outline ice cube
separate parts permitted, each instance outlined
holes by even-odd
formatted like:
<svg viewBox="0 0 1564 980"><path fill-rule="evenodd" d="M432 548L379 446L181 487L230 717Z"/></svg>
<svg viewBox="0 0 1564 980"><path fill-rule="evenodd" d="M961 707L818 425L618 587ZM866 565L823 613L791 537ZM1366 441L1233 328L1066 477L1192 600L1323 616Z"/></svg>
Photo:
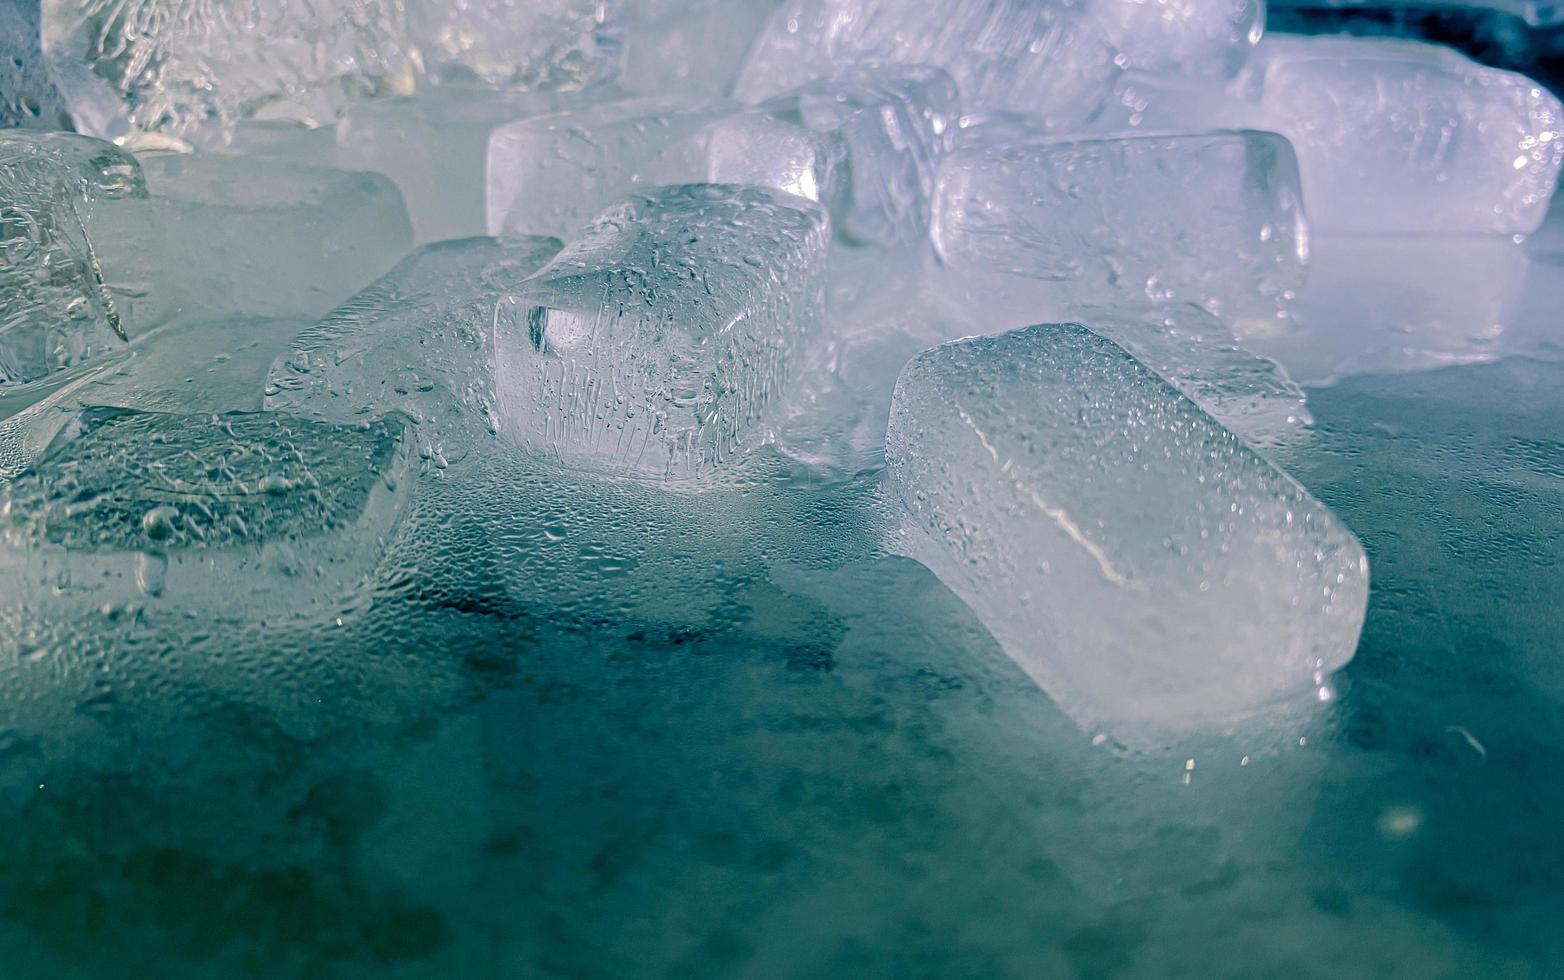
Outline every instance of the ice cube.
<svg viewBox="0 0 1564 980"><path fill-rule="evenodd" d="M765 102L760 108L780 118L797 122L840 143L846 164L843 194L832 202L837 233L850 241L886 245L917 242L925 239L936 170L951 142L962 110L954 82L942 71L924 66L889 66L872 69L851 69L831 79L813 82L796 91Z"/></svg>
<svg viewBox="0 0 1564 980"><path fill-rule="evenodd" d="M713 123L699 134L707 153L706 179L710 182L748 185L776 189L811 201L827 203L846 194L843 175L846 171L845 150L840 141L763 111L739 112Z"/></svg>
<svg viewBox="0 0 1564 980"><path fill-rule="evenodd" d="M1000 119L963 130L959 149L942 163L935 197L932 236L940 260L981 291L985 272L1041 280L1076 302L1102 302L1117 298L1156 304L1192 302L1228 316L1270 310L1301 284L1308 246L1296 163L1287 140L1274 134L1248 131L1179 136L1130 136L1066 141L1035 133L1026 123Z"/></svg>
<svg viewBox="0 0 1564 980"><path fill-rule="evenodd" d="M279 161L218 156L154 153L140 157L150 196L117 200L94 209L85 223L106 278L132 333L178 319L213 319L229 314L320 316L389 268L411 246L411 229L400 195L388 180L380 175L295 165Z"/></svg>
<svg viewBox="0 0 1564 980"><path fill-rule="evenodd" d="M1126 69L1135 71L1203 77L1224 77L1236 74L1261 36L1264 26L1265 0L1093 0L1092 9L1101 20Z"/></svg>
<svg viewBox="0 0 1564 980"><path fill-rule="evenodd" d="M757 102L863 62L928 65L945 70L954 78L967 107L1026 112L1049 125L1071 125L1088 119L1101 107L1119 71L1100 25L1085 8L1052 0L996 0L950 5L914 0L789 0L772 15L751 50L734 91L741 101Z"/></svg>
<svg viewBox="0 0 1564 980"><path fill-rule="evenodd" d="M330 124L344 107L364 96L411 93L425 70L435 82L463 79L518 86L568 88L616 75L621 65L616 3L599 0L485 0L456 4L438 0L160 0L43 0L39 37L49 76L62 94L78 131L111 139L133 136L204 146L225 144L239 121L252 117L295 120L313 126Z"/></svg>
<svg viewBox="0 0 1564 980"><path fill-rule="evenodd" d="M1232 718L1296 695L1331 698L1327 675L1351 659L1364 617L1368 565L1358 541L1323 505L1120 347L1078 325L1039 325L998 337L959 341L922 353L906 366L898 382L886 441L890 482L914 520L911 547L949 588L967 602L1008 653L1083 727L1175 728Z"/></svg>
<svg viewBox="0 0 1564 980"><path fill-rule="evenodd" d="M733 458L748 443L768 404L776 398L822 312L827 223L823 210L803 199L758 188L713 183L660 188L607 210L590 230L524 286L496 322L499 410L503 425L529 446L599 469L696 478Z"/></svg>
<svg viewBox="0 0 1564 980"><path fill-rule="evenodd" d="M0 579L7 602L56 619L149 605L210 617L281 618L335 612L371 575L403 507L409 478L403 420L365 420L349 425L326 424L267 413L173 415L112 408L82 409L37 464L0 489Z"/></svg>
<svg viewBox="0 0 1564 980"><path fill-rule="evenodd" d="M1286 134L1297 150L1311 222L1320 230L1443 233L1529 233L1541 225L1564 159L1564 106L1539 84L1519 74L1483 67L1444 46L1395 39L1272 36L1257 48L1242 85L1257 103L1264 126Z"/></svg>
<svg viewBox="0 0 1564 980"><path fill-rule="evenodd" d="M348 109L336 126L335 164L345 168L380 172L394 181L405 199L418 243L485 234L486 229L485 194L488 145L491 134L502 125L557 112L590 95L579 92L488 91L445 85L407 97L366 101Z"/></svg>
<svg viewBox="0 0 1564 980"><path fill-rule="evenodd" d="M710 124L734 111L735 105L682 98L633 98L599 104L579 110L520 121L496 128L489 140L486 173L487 230L492 234L540 234L568 239L602 210L637 187L684 183L706 177L706 143L698 137Z"/></svg>
<svg viewBox="0 0 1564 980"><path fill-rule="evenodd" d="M407 17L412 42L432 76L446 80L480 80L488 83L531 88L574 88L619 75L623 42L618 0L472 0L456 4L446 0L407 0Z"/></svg>
<svg viewBox="0 0 1564 980"><path fill-rule="evenodd" d="M273 365L267 378L265 408L343 422L397 412L420 424L420 444L436 467L460 460L478 438L499 428L495 406L493 336L498 309L517 288L560 250L559 240L544 238L494 239L476 238L430 244L413 253L377 282L302 333Z"/></svg>
<svg viewBox="0 0 1564 980"><path fill-rule="evenodd" d="M779 6L779 0L633 0L626 4L626 61L621 83L628 92L646 95L677 93L711 98L729 93L748 48L771 13Z"/></svg>
<svg viewBox="0 0 1564 980"><path fill-rule="evenodd" d="M110 291L86 227L94 209L103 202L139 203L148 193L138 161L110 144L74 135L0 130L0 387L36 381L115 347L128 340L118 303Z"/></svg>

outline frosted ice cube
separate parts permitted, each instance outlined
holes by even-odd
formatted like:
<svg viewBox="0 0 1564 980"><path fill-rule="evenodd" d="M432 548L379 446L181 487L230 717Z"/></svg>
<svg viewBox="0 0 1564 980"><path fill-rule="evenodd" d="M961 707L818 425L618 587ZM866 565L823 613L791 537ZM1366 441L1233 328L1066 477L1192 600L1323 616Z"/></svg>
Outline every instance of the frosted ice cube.
<svg viewBox="0 0 1564 980"><path fill-rule="evenodd" d="M760 108L780 118L795 121L840 143L846 164L843 193L832 202L837 232L850 241L887 245L919 242L927 235L928 215L937 167L950 146L961 111L956 85L945 72L924 66L888 66L871 69L851 69L831 79L818 81L764 103Z"/></svg>
<svg viewBox="0 0 1564 980"><path fill-rule="evenodd" d="M485 188L489 137L497 128L515 121L558 112L575 101L587 97L583 93L488 91L445 85L408 97L367 101L349 108L337 124L335 162L339 167L380 172L394 181L405 199L418 243L485 234L486 229Z"/></svg>
<svg viewBox="0 0 1564 980"><path fill-rule="evenodd" d="M1351 659L1367 604L1367 562L1358 541L1323 505L1117 345L1077 325L1041 325L997 337L954 342L923 353L906 366L897 386L886 440L890 482L915 521L914 552L975 612L1013 658L1082 726L1178 727L1229 718L1305 692L1329 698L1327 675Z"/></svg>
<svg viewBox="0 0 1564 980"><path fill-rule="evenodd" d="M679 93L709 97L725 95L731 89L748 48L771 13L779 6L779 0L633 0L626 4L626 53L621 85L629 92L648 95Z"/></svg>
<svg viewBox="0 0 1564 980"><path fill-rule="evenodd" d="M1108 36L1121 55L1121 66L1136 71L1208 77L1232 76L1247 60L1251 48L1259 41L1264 27L1265 0L1093 0L1092 9L1103 23Z"/></svg>
<svg viewBox="0 0 1564 980"><path fill-rule="evenodd" d="M380 175L310 167L270 160L160 153L141 157L150 197L117 200L93 210L86 223L110 288L132 333L177 319L213 319L228 314L319 316L388 269L411 246L411 229L400 195L389 181Z"/></svg>
<svg viewBox="0 0 1564 980"><path fill-rule="evenodd" d="M1259 46L1242 83L1256 101L1265 126L1286 134L1297 150L1311 222L1321 230L1464 233L1529 233L1541 225L1564 158L1564 109L1553 95L1523 75L1483 67L1443 46L1394 39L1272 36Z"/></svg>
<svg viewBox="0 0 1564 980"><path fill-rule="evenodd" d="M538 234L569 238L606 207L638 187L682 183L705 178L707 165L705 141L697 137L712 123L734 111L735 105L678 98L634 98L600 104L575 111L519 121L495 129L489 141L486 171L487 230L492 234Z"/></svg>
<svg viewBox="0 0 1564 980"><path fill-rule="evenodd" d="M600 469L694 478L731 459L748 441L767 406L776 398L822 313L827 224L823 211L803 199L758 188L711 184L661 188L606 211L589 231L516 293L513 308L496 320L499 409L504 425L528 445Z"/></svg>
<svg viewBox="0 0 1564 980"><path fill-rule="evenodd" d="M408 465L403 421L391 418L338 426L267 413L172 415L113 408L87 408L59 434L43 459L0 489L0 579L7 602L56 619L151 603L210 616L268 618L337 610L372 573L407 498Z"/></svg>
<svg viewBox="0 0 1564 980"><path fill-rule="evenodd" d="M1113 51L1096 20L1082 7L1050 0L996 0L950 5L914 0L789 0L771 16L751 50L734 91L741 101L757 102L863 62L930 65L947 71L955 80L968 108L1005 109L1028 113L1053 126L1084 122L1101 107L1119 71Z"/></svg>
<svg viewBox="0 0 1564 980"><path fill-rule="evenodd" d="M423 63L436 78L461 80L476 78L488 83L540 88L569 88L616 76L621 68L622 42L618 0L470 0L456 4L446 0L407 0L407 18L413 46L419 51Z"/></svg>
<svg viewBox="0 0 1564 980"><path fill-rule="evenodd" d="M1134 136L1066 141L1039 136L1021 122L998 120L963 130L960 148L941 164L934 206L932 237L940 260L981 288L981 273L994 272L1054 283L1075 302L1101 302L1116 297L1151 303L1192 302L1228 315L1271 309L1301 284L1308 246L1296 162L1286 140L1272 133L1242 131L1183 136Z"/></svg>
<svg viewBox="0 0 1564 980"><path fill-rule="evenodd" d="M560 241L546 238L491 239L474 238L432 244L414 252L380 280L298 335L287 352L276 359L267 378L264 407L321 419L347 421L396 412L412 418L420 427L421 444L436 467L461 459L477 434L485 435L499 428L494 387L494 326L499 308L516 289L560 250Z"/></svg>
<svg viewBox="0 0 1564 980"><path fill-rule="evenodd" d="M105 283L104 273L85 226L95 207L104 202L127 203L148 194L138 161L110 144L75 135L0 130L0 387L39 380L119 345L128 339L118 303Z"/></svg>

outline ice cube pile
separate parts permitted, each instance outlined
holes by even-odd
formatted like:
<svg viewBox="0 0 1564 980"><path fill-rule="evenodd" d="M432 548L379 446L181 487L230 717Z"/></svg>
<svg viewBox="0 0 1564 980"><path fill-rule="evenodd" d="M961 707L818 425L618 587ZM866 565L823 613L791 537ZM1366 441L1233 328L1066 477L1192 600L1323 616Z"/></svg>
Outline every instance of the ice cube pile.
<svg viewBox="0 0 1564 980"><path fill-rule="evenodd" d="M1125 735L1228 724L1276 704L1330 700L1332 672L1352 658L1368 597L1367 558L1352 532L1280 467L1308 449L1310 417L1288 370L1321 371L1305 317L1313 264L1335 278L1445 235L1491 243L1497 262L1544 218L1564 156L1564 108L1539 84L1424 42L1267 35L1262 0L132 0L44 0L0 10L0 575L6 620L39 624L98 614L152 628L198 614L211 624L317 617L323 626L416 579L429 520L409 520L434 488L458 485L473 507L527 484L502 474L548 470L667 507L779 480L874 486L861 528L929 567L1048 694L1086 729ZM477 540L456 560L486 567L515 559Z"/></svg>

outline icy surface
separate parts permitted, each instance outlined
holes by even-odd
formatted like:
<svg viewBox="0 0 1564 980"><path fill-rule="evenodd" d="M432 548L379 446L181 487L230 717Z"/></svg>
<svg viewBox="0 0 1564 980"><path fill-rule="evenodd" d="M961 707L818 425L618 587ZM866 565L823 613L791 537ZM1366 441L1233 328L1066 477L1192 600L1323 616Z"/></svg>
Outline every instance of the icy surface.
<svg viewBox="0 0 1564 980"><path fill-rule="evenodd" d="M1250 712L1278 699L1329 691L1327 675L1350 660L1363 622L1368 563L1358 542L1325 507L1118 346L1080 327L1044 325L992 338L947 344L913 358L899 379L886 440L891 483L930 544L915 551L979 616L1009 653L1065 710L1086 726L1182 725Z"/></svg>
<svg viewBox="0 0 1564 980"><path fill-rule="evenodd" d="M497 313L495 332L501 424L538 449L594 468L690 478L731 461L750 440L767 407L782 391L822 312L827 223L822 211L799 197L732 185L698 184L663 188L610 209Z"/></svg>
<svg viewBox="0 0 1564 980"><path fill-rule="evenodd" d="M318 322L303 331L273 365L266 381L266 409L346 422L398 412L417 423L423 464L437 469L462 460L500 426L495 371L496 318L522 283L560 251L560 242L549 238L473 238L432 244L413 253L388 274Z"/></svg>
<svg viewBox="0 0 1564 980"><path fill-rule="evenodd" d="M110 292L84 223L97 203L146 197L147 189L137 160L111 145L75 135L0 130L0 386L35 381L119 345L128 338L116 298Z"/></svg>
<svg viewBox="0 0 1564 980"><path fill-rule="evenodd" d="M534 88L571 89L619 74L623 43L618 0L407 0L407 14L412 44L433 76L458 81L474 78L490 83Z"/></svg>
<svg viewBox="0 0 1564 980"><path fill-rule="evenodd" d="M845 197L844 174L846 167L845 154L839 141L763 111L741 111L715 122L699 134L705 145L707 159L706 178L709 182L745 185L775 189L819 203Z"/></svg>
<svg viewBox="0 0 1564 980"><path fill-rule="evenodd" d="M636 188L705 179L706 173L705 129L735 108L731 103L677 98L634 98L598 104L585 109L516 122L496 129L489 140L486 174L487 229L491 233L551 235L569 240L601 210Z"/></svg>
<svg viewBox="0 0 1564 980"><path fill-rule="evenodd" d="M1297 150L1311 222L1321 230L1382 231L1460 234L1532 232L1543 221L1564 157L1564 109L1553 95L1525 76L1480 66L1448 48L1419 42L1384 39L1273 36L1260 46L1244 84L1255 95L1264 124L1286 135Z"/></svg>
<svg viewBox="0 0 1564 980"><path fill-rule="evenodd" d="M965 103L971 108L1006 109L1032 114L1049 124L1067 125L1088 119L1101 106L1119 70L1099 24L1081 6L1023 0L988 0L945 7L916 0L789 0L772 15L751 50L733 93L742 101L757 102L861 62L925 65L943 69L955 79Z"/></svg>
<svg viewBox="0 0 1564 980"><path fill-rule="evenodd" d="M1140 136L1079 140L1049 140L1022 121L1000 118L962 131L960 148L941 165L934 208L933 241L944 265L965 275L999 273L1055 283L1075 301L1194 302L1215 312L1250 313L1271 309L1302 282L1307 236L1296 161L1286 140L1274 134L1246 131L1180 136Z"/></svg>
<svg viewBox="0 0 1564 980"><path fill-rule="evenodd" d="M10 0L0 5L0 128L20 127L47 130L70 130L70 118L62 98L48 75L39 43L39 5L37 0Z"/></svg>
<svg viewBox="0 0 1564 980"><path fill-rule="evenodd" d="M729 93L746 53L770 14L779 6L779 0L632 0L625 4L626 33L631 39L626 51L622 83L629 92L644 94L671 91L714 97Z"/></svg>

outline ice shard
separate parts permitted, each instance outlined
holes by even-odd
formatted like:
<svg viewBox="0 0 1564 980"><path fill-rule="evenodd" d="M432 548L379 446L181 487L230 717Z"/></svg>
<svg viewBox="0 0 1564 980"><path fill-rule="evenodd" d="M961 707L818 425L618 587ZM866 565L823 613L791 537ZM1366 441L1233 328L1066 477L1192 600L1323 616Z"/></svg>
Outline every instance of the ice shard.
<svg viewBox="0 0 1564 980"><path fill-rule="evenodd" d="M925 352L909 362L897 383L887 438L887 464L892 486L911 516L910 548L977 614L1011 656L1082 726L1129 733L1222 722L1296 696L1330 698L1329 674L1352 658L1364 617L1368 568L1360 543L1322 504L1119 346L1078 325L1039 325L998 337L959 341Z"/></svg>
<svg viewBox="0 0 1564 980"><path fill-rule="evenodd" d="M1246 131L1177 136L1136 136L1073 140L1050 139L1013 120L995 120L963 131L961 148L942 163L935 198L932 237L943 264L968 276L998 273L1051 283L1075 302L1103 302L1115 297L1156 304L1191 301L1217 313L1237 314L1270 309L1301 284L1307 252L1307 236L1296 161L1286 140L1274 134Z"/></svg>
<svg viewBox="0 0 1564 980"><path fill-rule="evenodd" d="M1085 7L1052 0L993 0L953 5L930 4L919 0L790 0L772 15L753 46L734 90L736 98L755 103L861 63L926 65L942 69L955 79L965 104L970 108L1026 112L1049 124L1067 126L1087 120L1100 108L1120 70L1100 24Z"/></svg>
<svg viewBox="0 0 1564 980"><path fill-rule="evenodd" d="M713 183L660 188L607 210L590 229L514 295L514 305L495 320L501 424L528 445L592 469L696 479L734 458L751 441L768 405L777 398L821 314L828 221L818 207L803 199L758 188Z"/></svg>

